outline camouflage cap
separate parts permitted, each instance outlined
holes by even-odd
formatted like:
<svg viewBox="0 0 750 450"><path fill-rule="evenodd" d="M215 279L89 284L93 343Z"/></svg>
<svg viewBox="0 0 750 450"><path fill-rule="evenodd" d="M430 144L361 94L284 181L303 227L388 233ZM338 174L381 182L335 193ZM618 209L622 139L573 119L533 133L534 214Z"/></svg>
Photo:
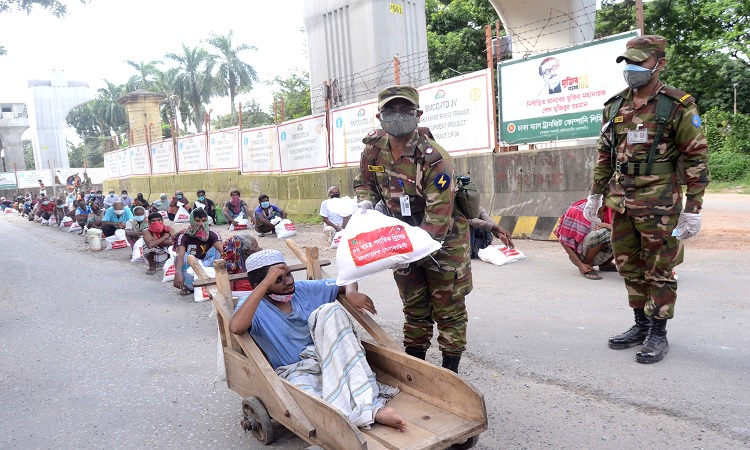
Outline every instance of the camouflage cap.
<svg viewBox="0 0 750 450"><path fill-rule="evenodd" d="M381 109L390 101L399 98L405 99L417 107L419 106L419 95L416 89L412 87L403 85L394 85L386 88L378 94L378 108Z"/></svg>
<svg viewBox="0 0 750 450"><path fill-rule="evenodd" d="M619 63L625 59L635 62L641 62L647 59L656 51L665 52L666 46L666 40L664 37L656 35L645 35L643 36L636 37L626 42L626 51L617 57L615 62Z"/></svg>

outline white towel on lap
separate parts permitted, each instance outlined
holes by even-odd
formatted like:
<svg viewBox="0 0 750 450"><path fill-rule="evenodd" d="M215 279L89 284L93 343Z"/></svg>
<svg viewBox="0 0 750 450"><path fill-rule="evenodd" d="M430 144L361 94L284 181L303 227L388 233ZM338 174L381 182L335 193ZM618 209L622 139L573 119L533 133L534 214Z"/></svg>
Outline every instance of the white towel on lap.
<svg viewBox="0 0 750 450"><path fill-rule="evenodd" d="M374 417L378 410L383 407L386 401L398 393L400 389L376 382L375 376L366 360L363 348L357 336L350 318L339 303L335 302L324 305L313 311L308 320L315 345L309 347L300 355L302 360L297 363L277 368L276 373L307 392L323 399L339 410L353 423L359 427L369 427L374 421Z"/></svg>

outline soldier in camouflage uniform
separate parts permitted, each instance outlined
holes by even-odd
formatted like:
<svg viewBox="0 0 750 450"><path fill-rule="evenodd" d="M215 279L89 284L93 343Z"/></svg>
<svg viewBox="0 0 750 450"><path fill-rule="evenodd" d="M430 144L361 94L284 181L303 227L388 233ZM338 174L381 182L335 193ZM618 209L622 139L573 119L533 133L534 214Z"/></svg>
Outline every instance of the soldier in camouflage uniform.
<svg viewBox="0 0 750 450"><path fill-rule="evenodd" d="M593 182L584 214L592 222L607 186L611 187L605 202L614 212L612 227L612 247L618 272L624 277L630 306L634 311L636 324L623 334L611 337L608 346L618 350L643 344L636 354L636 361L643 363L659 362L669 350L666 334L666 320L673 318L677 287L672 270L682 260L680 240L693 236L700 230L700 213L704 191L710 180L707 166L708 146L701 129L701 121L693 96L665 85L657 78L665 63L666 40L662 36L646 35L628 41L625 52L616 58L616 62L626 61L624 76L629 87L605 103L602 132L598 148L598 158L593 173ZM684 210L682 189L679 179L678 161L683 165L686 188Z"/></svg>
<svg viewBox="0 0 750 450"><path fill-rule="evenodd" d="M443 243L442 248L431 256L393 272L404 306L404 344L409 355L424 359L433 335L434 323L437 323L439 347L443 355L443 366L456 372L466 344L467 315L464 297L472 290L468 221L454 205L455 189L453 161L446 151L430 138L429 130L416 127L420 116L418 92L413 88L406 86L390 86L378 95L379 118L384 129L374 130L362 141L367 145L362 153L359 173L352 184L359 201L368 200L374 204L382 199L392 215L411 225L419 226L430 234L433 239Z"/></svg>

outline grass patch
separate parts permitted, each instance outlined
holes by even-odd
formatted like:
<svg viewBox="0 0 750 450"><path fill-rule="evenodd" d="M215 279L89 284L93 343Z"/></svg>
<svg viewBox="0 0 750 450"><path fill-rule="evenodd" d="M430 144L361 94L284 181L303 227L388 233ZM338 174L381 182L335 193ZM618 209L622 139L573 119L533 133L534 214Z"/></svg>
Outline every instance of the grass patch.
<svg viewBox="0 0 750 450"><path fill-rule="evenodd" d="M713 181L707 186L707 191L713 193L729 193L750 194L750 179L746 179L739 181Z"/></svg>
<svg viewBox="0 0 750 450"><path fill-rule="evenodd" d="M322 224L322 217L318 214L291 214L287 217L296 224L302 224L315 225Z"/></svg>

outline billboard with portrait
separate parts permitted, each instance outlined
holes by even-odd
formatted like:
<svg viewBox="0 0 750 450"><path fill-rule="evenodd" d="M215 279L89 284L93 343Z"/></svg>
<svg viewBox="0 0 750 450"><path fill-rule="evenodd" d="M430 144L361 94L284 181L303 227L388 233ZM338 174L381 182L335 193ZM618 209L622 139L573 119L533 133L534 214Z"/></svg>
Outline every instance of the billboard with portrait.
<svg viewBox="0 0 750 450"><path fill-rule="evenodd" d="M625 88L622 72L623 65L615 62L616 57L624 51L626 42L638 34L632 31L556 51L533 56L525 59L508 61L498 65L498 81L500 96L498 107L500 141L510 145L532 142L597 137L600 131L604 102Z"/></svg>

